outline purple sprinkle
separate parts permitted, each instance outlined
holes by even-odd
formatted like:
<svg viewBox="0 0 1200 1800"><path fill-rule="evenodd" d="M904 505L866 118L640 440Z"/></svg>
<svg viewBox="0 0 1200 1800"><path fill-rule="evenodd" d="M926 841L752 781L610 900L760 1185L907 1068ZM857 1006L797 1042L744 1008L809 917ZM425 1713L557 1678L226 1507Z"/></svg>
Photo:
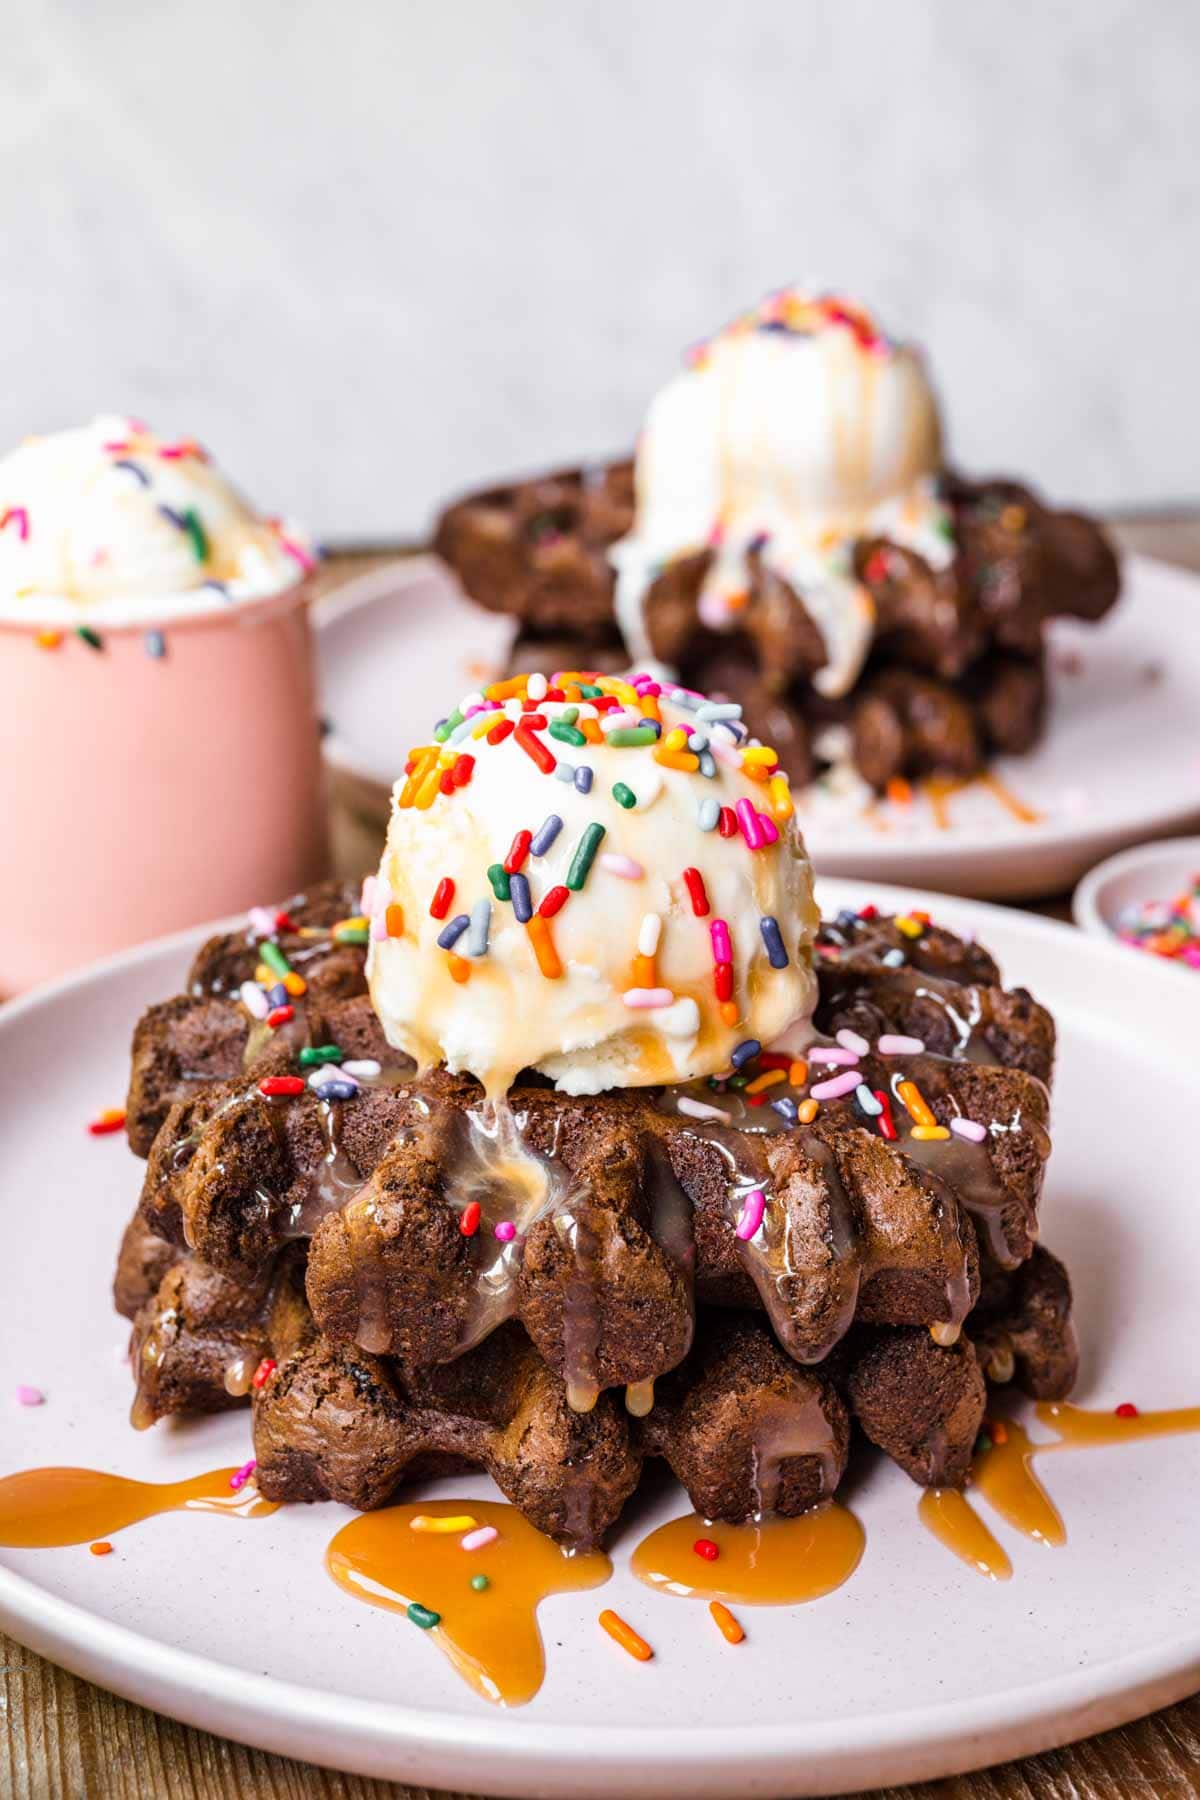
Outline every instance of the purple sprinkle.
<svg viewBox="0 0 1200 1800"><path fill-rule="evenodd" d="M145 470L136 463L128 459L117 459L112 466L126 471L134 475L143 486L148 488L151 484L150 479Z"/></svg>
<svg viewBox="0 0 1200 1800"><path fill-rule="evenodd" d="M165 503L161 503L158 509L161 515L178 530L184 531L188 529L186 521L182 515Z"/></svg>
<svg viewBox="0 0 1200 1800"><path fill-rule="evenodd" d="M593 780L593 771L588 765L581 765L576 768L574 779L575 788L585 795L591 791Z"/></svg>
<svg viewBox="0 0 1200 1800"><path fill-rule="evenodd" d="M509 878L510 896L514 914L518 922L526 923L530 920L533 912L528 878L522 872L515 872Z"/></svg>
<svg viewBox="0 0 1200 1800"><path fill-rule="evenodd" d="M732 1051L730 1060L734 1067L740 1069L743 1065L759 1055L762 1048L760 1041L753 1039L747 1039L739 1043Z"/></svg>
<svg viewBox="0 0 1200 1800"><path fill-rule="evenodd" d="M561 817L552 813L546 819L530 841L529 852L535 857L541 857L549 850L562 828L563 822Z"/></svg>
<svg viewBox="0 0 1200 1800"><path fill-rule="evenodd" d="M767 952L769 963L773 968L781 969L789 965L789 956L783 941L778 921L772 916L767 915L760 918L760 930Z"/></svg>
<svg viewBox="0 0 1200 1800"><path fill-rule="evenodd" d="M462 913L451 920L439 934L436 941L439 947L450 950L470 925L470 915Z"/></svg>

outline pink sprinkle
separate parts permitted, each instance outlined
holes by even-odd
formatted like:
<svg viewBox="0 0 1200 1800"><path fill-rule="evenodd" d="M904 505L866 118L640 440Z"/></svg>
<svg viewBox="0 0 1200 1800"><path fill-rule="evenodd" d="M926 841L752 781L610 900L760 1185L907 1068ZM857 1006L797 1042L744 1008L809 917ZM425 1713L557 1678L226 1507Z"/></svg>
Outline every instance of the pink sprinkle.
<svg viewBox="0 0 1200 1800"><path fill-rule="evenodd" d="M806 1058L813 1063L834 1066L849 1066L858 1062L859 1058L858 1053L847 1048L835 1046L812 1047Z"/></svg>
<svg viewBox="0 0 1200 1800"><path fill-rule="evenodd" d="M762 847L763 839L758 815L749 799L743 797L737 801L735 809L744 839L748 847L753 850Z"/></svg>
<svg viewBox="0 0 1200 1800"><path fill-rule="evenodd" d="M251 907L248 915L249 927L256 937L268 937L273 935L275 931L276 909L259 906Z"/></svg>
<svg viewBox="0 0 1200 1800"><path fill-rule="evenodd" d="M733 954L728 923L723 919L712 920L710 928L714 960L719 963L733 963Z"/></svg>
<svg viewBox="0 0 1200 1800"><path fill-rule="evenodd" d="M779 835L778 830L773 820L765 813L759 812L756 814L760 830L762 843L768 845L777 843Z"/></svg>
<svg viewBox="0 0 1200 1800"><path fill-rule="evenodd" d="M895 1034L884 1034L878 1039L877 1050L881 1055L921 1054L925 1049L925 1042L921 1038Z"/></svg>
<svg viewBox="0 0 1200 1800"><path fill-rule="evenodd" d="M230 1477L229 1486L234 1492L239 1491L247 1482L253 1474L257 1466L256 1459L251 1459L240 1468Z"/></svg>
<svg viewBox="0 0 1200 1800"><path fill-rule="evenodd" d="M656 988L632 988L624 992L622 996L624 1004L631 1009L645 1010L663 1008L673 1004L675 996L672 990L661 987Z"/></svg>
<svg viewBox="0 0 1200 1800"><path fill-rule="evenodd" d="M710 735L709 748L716 761L727 767L740 773L742 769L741 753L727 737L714 734Z"/></svg>
<svg viewBox="0 0 1200 1800"><path fill-rule="evenodd" d="M317 566L317 559L301 545L280 531L278 536L281 547L298 562L305 573L313 571Z"/></svg>
<svg viewBox="0 0 1200 1800"><path fill-rule="evenodd" d="M516 1227L514 1222L510 1220L505 1220L498 1223L494 1229L494 1237L502 1242L509 1242L513 1240L516 1234Z"/></svg>
<svg viewBox="0 0 1200 1800"><path fill-rule="evenodd" d="M468 1551L479 1549L496 1540L499 1535L497 1528L491 1525L485 1525L469 1531L460 1541L462 1549Z"/></svg>
<svg viewBox="0 0 1200 1800"><path fill-rule="evenodd" d="M870 1047L869 1042L859 1034L849 1029L843 1028L836 1033L836 1043L851 1052L858 1058L868 1054Z"/></svg>
<svg viewBox="0 0 1200 1800"><path fill-rule="evenodd" d="M950 1120L950 1130L957 1135L976 1143L984 1141L987 1135L985 1127L977 1122L963 1117L956 1116Z"/></svg>
<svg viewBox="0 0 1200 1800"><path fill-rule="evenodd" d="M625 855L610 852L600 854L597 859L599 866L607 872L627 880L641 880L644 876L644 867L632 858Z"/></svg>
<svg viewBox="0 0 1200 1800"><path fill-rule="evenodd" d="M27 541L29 536L29 524L27 508L22 507L10 507L0 512L0 530L4 529L11 524L16 525L19 537L23 541Z"/></svg>
<svg viewBox="0 0 1200 1800"><path fill-rule="evenodd" d="M386 941L389 935L387 920L387 911L386 907L379 910L372 919L370 935L374 941Z"/></svg>
<svg viewBox="0 0 1200 1800"><path fill-rule="evenodd" d="M861 1072L857 1070L849 1070L844 1073L810 1088L810 1097L818 1101L838 1099L854 1091L860 1084L862 1079Z"/></svg>
<svg viewBox="0 0 1200 1800"><path fill-rule="evenodd" d="M16 1399L18 1404L28 1407L42 1406L45 1402L45 1394L39 1389L29 1385L21 1384L16 1387Z"/></svg>
<svg viewBox="0 0 1200 1800"><path fill-rule="evenodd" d="M746 1241L752 1239L761 1226L765 1207L765 1197L762 1189L756 1188L748 1193L743 1202L736 1228L736 1236L739 1240Z"/></svg>
<svg viewBox="0 0 1200 1800"><path fill-rule="evenodd" d="M365 877L362 885L360 901L360 913L369 917L374 910L374 904L377 885L377 878L374 874L370 874Z"/></svg>

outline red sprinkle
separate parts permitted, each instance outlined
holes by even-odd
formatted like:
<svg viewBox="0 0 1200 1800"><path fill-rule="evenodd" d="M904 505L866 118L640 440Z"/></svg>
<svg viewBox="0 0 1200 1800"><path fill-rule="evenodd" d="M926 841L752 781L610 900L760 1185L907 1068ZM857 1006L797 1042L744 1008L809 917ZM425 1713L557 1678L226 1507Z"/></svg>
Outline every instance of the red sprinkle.
<svg viewBox="0 0 1200 1800"><path fill-rule="evenodd" d="M1139 1408L1133 1403L1129 1402L1125 1402L1118 1405L1115 1409L1116 1416L1124 1419L1139 1417Z"/></svg>
<svg viewBox="0 0 1200 1800"><path fill-rule="evenodd" d="M495 745L500 743L515 730L512 721L505 718L501 720L486 733L486 741L490 744Z"/></svg>
<svg viewBox="0 0 1200 1800"><path fill-rule="evenodd" d="M271 1029L277 1029L291 1021L295 1016L293 1007L289 1004L284 1004L273 1009L267 1014L266 1023Z"/></svg>
<svg viewBox="0 0 1200 1800"><path fill-rule="evenodd" d="M615 696L607 695L592 697L590 703L600 712L606 712L623 705Z"/></svg>
<svg viewBox="0 0 1200 1800"><path fill-rule="evenodd" d="M883 1109L877 1120L878 1127L881 1135L888 1141L897 1141L898 1134L892 1115L890 1098L885 1090L873 1090L874 1096Z"/></svg>
<svg viewBox="0 0 1200 1800"><path fill-rule="evenodd" d="M450 795L454 790L455 786L452 769L448 768L441 772L439 779L439 790L444 795Z"/></svg>
<svg viewBox="0 0 1200 1800"><path fill-rule="evenodd" d="M535 730L546 730L548 722L545 716L537 710L538 703L524 702L523 707L532 707L520 721L520 729Z"/></svg>
<svg viewBox="0 0 1200 1800"><path fill-rule="evenodd" d="M751 1107L760 1107L766 1104L769 1097L768 1093L764 1091L751 1095L745 1095L747 1104Z"/></svg>
<svg viewBox="0 0 1200 1800"><path fill-rule="evenodd" d="M714 1541L704 1538L698 1538L693 1545L694 1553L709 1562L717 1560L720 1554L718 1545Z"/></svg>
<svg viewBox="0 0 1200 1800"><path fill-rule="evenodd" d="M522 829L516 833L503 865L505 872L511 875L521 869L527 857L532 839L532 831Z"/></svg>
<svg viewBox="0 0 1200 1800"><path fill-rule="evenodd" d="M556 759L539 739L527 727L527 722L523 720L521 725L516 728L514 734L516 742L544 773L551 774L556 766Z"/></svg>
<svg viewBox="0 0 1200 1800"><path fill-rule="evenodd" d="M777 1069L790 1070L797 1058L777 1053L765 1052L760 1052L756 1060L756 1067L760 1070L770 1070Z"/></svg>
<svg viewBox="0 0 1200 1800"><path fill-rule="evenodd" d="M429 908L430 915L436 919L445 919L455 891L455 882L450 878L446 877L439 881Z"/></svg>
<svg viewBox="0 0 1200 1800"><path fill-rule="evenodd" d="M277 931L297 932L300 928L285 908L276 912L275 925Z"/></svg>
<svg viewBox="0 0 1200 1800"><path fill-rule="evenodd" d="M868 904L860 909L858 917L862 920L867 921L872 921L878 917L878 908L873 904Z"/></svg>
<svg viewBox="0 0 1200 1800"><path fill-rule="evenodd" d="M481 1214L481 1207L479 1201L472 1201L464 1209L460 1216L459 1225L461 1234L468 1237L475 1235L479 1227Z"/></svg>
<svg viewBox="0 0 1200 1800"><path fill-rule="evenodd" d="M703 917L709 913L709 903L702 875L699 870L693 867L687 867L683 872L683 879L689 895L694 916Z"/></svg>
<svg viewBox="0 0 1200 1800"><path fill-rule="evenodd" d="M475 765L475 757L469 754L461 754L457 759L452 768L453 783L456 788L461 788L468 784L473 774Z"/></svg>
<svg viewBox="0 0 1200 1800"><path fill-rule="evenodd" d="M721 806L718 821L718 830L721 837L726 838L732 838L737 834L738 828L736 816L732 808Z"/></svg>
<svg viewBox="0 0 1200 1800"><path fill-rule="evenodd" d="M252 1378L253 1389L260 1390L277 1370L277 1363L275 1359L269 1357L263 1359L257 1367Z"/></svg>
<svg viewBox="0 0 1200 1800"><path fill-rule="evenodd" d="M714 968L714 986L716 998L723 1003L732 999L733 991L733 974L732 965L728 963L717 963Z"/></svg>
<svg viewBox="0 0 1200 1800"><path fill-rule="evenodd" d="M273 1075L262 1078L258 1084L259 1092L265 1097L296 1097L305 1091L305 1081L300 1076L286 1075Z"/></svg>
<svg viewBox="0 0 1200 1800"><path fill-rule="evenodd" d="M123 1129L126 1122L126 1112L122 1109L112 1108L106 1110L96 1118L90 1121L87 1128L90 1135L101 1136L113 1134Z"/></svg>
<svg viewBox="0 0 1200 1800"><path fill-rule="evenodd" d="M551 888L542 899L537 909L540 916L546 918L555 916L561 909L569 898L569 891L564 885L558 885Z"/></svg>

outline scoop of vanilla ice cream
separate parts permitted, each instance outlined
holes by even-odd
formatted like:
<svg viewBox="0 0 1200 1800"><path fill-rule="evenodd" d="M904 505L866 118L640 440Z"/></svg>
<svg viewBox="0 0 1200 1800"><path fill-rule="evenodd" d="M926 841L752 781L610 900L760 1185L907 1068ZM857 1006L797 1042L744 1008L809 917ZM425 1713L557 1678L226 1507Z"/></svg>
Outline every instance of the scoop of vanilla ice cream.
<svg viewBox="0 0 1200 1800"><path fill-rule="evenodd" d="M936 401L918 350L887 340L859 307L791 289L776 294L693 353L689 366L654 397L637 449L635 530L614 548L617 614L632 656L642 661L650 654L644 619L645 593L666 562L709 546L715 553L700 597L701 617L711 629L731 628L750 578L746 557L751 547L800 594L826 642L827 662L815 684L831 697L851 688L870 648L874 621L870 597L853 576L851 553L855 539L880 534L917 551L935 567L944 567L952 555L948 514L935 493L942 439Z"/></svg>
<svg viewBox="0 0 1200 1800"><path fill-rule="evenodd" d="M568 1094L687 1080L726 1071L739 1043L770 1040L810 1017L816 996L811 951L817 922L811 872L782 775L772 783L751 779L743 764L769 770L772 752L749 741L733 707L711 708L698 696L641 682L637 689L613 679L550 690L567 698L538 699L532 728L521 724L526 679L533 697L545 692L545 677L535 675L470 696L410 760L410 772L397 783L382 863L365 901L372 920L368 973L373 1002L389 1041L427 1067L439 1063L475 1075L494 1098L506 1091L522 1068L539 1069ZM661 713L661 737L643 715Z"/></svg>
<svg viewBox="0 0 1200 1800"><path fill-rule="evenodd" d="M86 621L111 625L177 617L271 596L293 585L315 562L303 533L255 514L194 442L158 439L139 423L116 416L98 418L86 426L28 440L0 462L0 617L54 625Z"/></svg>

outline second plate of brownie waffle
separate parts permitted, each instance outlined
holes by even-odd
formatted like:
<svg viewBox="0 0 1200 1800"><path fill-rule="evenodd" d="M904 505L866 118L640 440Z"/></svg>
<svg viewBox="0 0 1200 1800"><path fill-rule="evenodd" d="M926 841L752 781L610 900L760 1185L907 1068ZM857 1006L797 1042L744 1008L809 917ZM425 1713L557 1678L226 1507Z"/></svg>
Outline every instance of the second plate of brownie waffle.
<svg viewBox="0 0 1200 1800"><path fill-rule="evenodd" d="M1039 744L1024 756L996 758L984 776L968 783L913 783L879 799L825 785L796 794L800 820L811 859L826 874L909 883L986 898L1031 898L1068 888L1100 858L1125 844L1177 829L1200 815L1193 722L1200 710L1200 577L1136 556L1125 563L1123 595L1113 612L1098 625L1059 620L1048 627L1048 656L1055 670L1049 724ZM318 639L324 710L330 729L325 752L339 794L369 835L386 823L390 784L409 748L426 731L427 694L462 690L508 665L514 621L471 605L438 559L421 557L376 572L336 592L320 613Z"/></svg>
<svg viewBox="0 0 1200 1800"><path fill-rule="evenodd" d="M1187 979L1050 923L973 904L824 880L813 1067L776 1058L674 1111L627 1095L576 1099L532 1083L513 1092L522 1143L563 1183L522 1203L508 1145L461 1079L393 1069L365 997L353 893L329 889L263 919L146 947L0 1012L6 1142L3 1379L7 1393L0 1504L0 1620L21 1639L149 1706L270 1749L376 1775L515 1794L816 1793L950 1773L1114 1724L1190 1690L1200 1665L1190 1496L1200 1469L1200 1364L1185 1331L1200 1232L1187 1192L1197 1100ZM272 1036L236 999L265 961L291 977ZM809 1092L829 1097L800 1134L755 1131L761 1110ZM747 1564L739 1519L759 1510L781 1522ZM129 1080L129 1029L136 1018L126 1144L110 1116ZM135 1318L133 1383L119 1313ZM529 1621L538 1594L545 1679Z"/></svg>

